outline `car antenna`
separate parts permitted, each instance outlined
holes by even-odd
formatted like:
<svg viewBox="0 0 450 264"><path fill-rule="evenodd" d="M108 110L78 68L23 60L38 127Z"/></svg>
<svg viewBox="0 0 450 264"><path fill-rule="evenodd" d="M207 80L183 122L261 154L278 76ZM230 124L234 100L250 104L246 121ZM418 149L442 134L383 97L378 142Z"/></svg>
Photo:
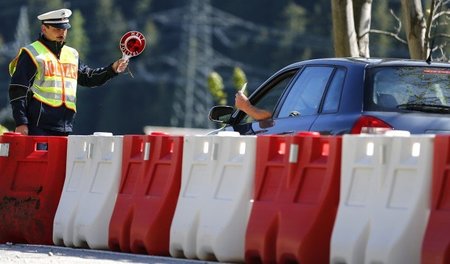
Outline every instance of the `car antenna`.
<svg viewBox="0 0 450 264"><path fill-rule="evenodd" d="M428 45L427 49L429 53L427 58L426 61L427 64L430 64L432 59L432 53L435 39L435 35L431 35L431 34L432 28L432 18L434 14L435 4L436 6L435 0L432 0L431 5L430 12L427 23L428 25L428 29L426 30L430 32L426 32L426 38L428 38L428 40L427 42L429 46ZM437 29L437 25L435 28L435 32ZM430 41L430 36L431 36L431 40Z"/></svg>
<svg viewBox="0 0 450 264"><path fill-rule="evenodd" d="M435 39L434 36L431 40L430 47L428 48L429 52L428 56L426 60L427 65L428 64L431 64L432 56L432 49L434 45L434 41Z"/></svg>

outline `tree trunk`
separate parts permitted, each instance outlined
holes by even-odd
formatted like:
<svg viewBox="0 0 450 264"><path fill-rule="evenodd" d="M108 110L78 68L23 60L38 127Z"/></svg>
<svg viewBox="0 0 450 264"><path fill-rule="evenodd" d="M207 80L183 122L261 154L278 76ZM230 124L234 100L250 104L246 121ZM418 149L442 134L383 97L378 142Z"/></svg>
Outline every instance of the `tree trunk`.
<svg viewBox="0 0 450 264"><path fill-rule="evenodd" d="M353 11L352 0L331 0L332 6L333 33L334 41L334 48L336 57L357 57L359 56L357 40L353 15Z"/></svg>
<svg viewBox="0 0 450 264"><path fill-rule="evenodd" d="M405 29L406 33L410 56L413 59L426 59L427 55L425 44L425 36L426 24L424 16L423 16L421 0L401 0L402 8L404 12Z"/></svg>
<svg viewBox="0 0 450 264"><path fill-rule="evenodd" d="M358 22L357 30L358 36L358 40L359 56L368 58L370 57L369 42L369 33L371 25L371 18L372 0L355 0L353 5L353 9L355 14L353 19Z"/></svg>

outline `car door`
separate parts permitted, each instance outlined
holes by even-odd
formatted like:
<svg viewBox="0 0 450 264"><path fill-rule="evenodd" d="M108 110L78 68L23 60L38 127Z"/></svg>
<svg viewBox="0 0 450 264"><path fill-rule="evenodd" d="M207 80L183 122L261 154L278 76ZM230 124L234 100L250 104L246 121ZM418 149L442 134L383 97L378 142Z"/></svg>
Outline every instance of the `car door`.
<svg viewBox="0 0 450 264"><path fill-rule="evenodd" d="M278 73L277 73L268 80L252 94L249 98L250 101L255 107L269 111L274 113L282 95L287 89L294 78L300 69L298 68L292 68ZM234 131L238 131L242 135L248 135L273 133L274 125L274 119L261 120L259 121L253 119L242 111L237 111L232 115L230 123Z"/></svg>
<svg viewBox="0 0 450 264"><path fill-rule="evenodd" d="M278 134L289 134L301 131L310 131L311 126L317 118L320 112L322 103L327 86L335 68L331 66L317 66L306 66L290 88L288 93L284 97L278 111L275 115L276 125L279 129Z"/></svg>
<svg viewBox="0 0 450 264"><path fill-rule="evenodd" d="M269 89L261 89L261 95L255 94L253 104L257 107L274 112L271 119L256 121L245 115L241 118L239 124L234 126L234 130L238 131L242 134L288 134L300 131L308 131L318 115L324 92L334 68L329 66L306 66L300 71L280 76L280 78L275 78L278 82L270 84Z"/></svg>
<svg viewBox="0 0 450 264"><path fill-rule="evenodd" d="M341 113L341 98L342 98L344 82L346 77L346 68L342 67L337 67L334 72L330 82L329 82L324 100L320 110L320 114L310 129L310 131L316 131L323 135L332 135L349 133L354 123L359 116L359 115L352 114L352 111L344 110ZM357 90L353 89L350 96L352 97L350 101L355 105L361 105L361 99L358 95ZM356 84L355 87L359 87Z"/></svg>

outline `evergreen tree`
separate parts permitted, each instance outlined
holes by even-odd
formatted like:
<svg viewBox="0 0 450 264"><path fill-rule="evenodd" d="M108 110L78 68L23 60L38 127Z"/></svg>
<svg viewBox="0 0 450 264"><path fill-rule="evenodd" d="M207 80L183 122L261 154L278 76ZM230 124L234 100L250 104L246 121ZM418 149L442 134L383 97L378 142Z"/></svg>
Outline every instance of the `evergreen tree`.
<svg viewBox="0 0 450 264"><path fill-rule="evenodd" d="M110 63L120 57L119 42L122 35L126 32L127 28L124 17L120 11L114 4L114 2L107 0L96 0L95 15L95 26L94 33L91 37L91 55L96 58L99 64L103 65L104 64Z"/></svg>
<svg viewBox="0 0 450 264"><path fill-rule="evenodd" d="M2 35L0 35L0 49L1 51L4 47L4 39ZM0 56L0 65L4 63L8 60L8 58L4 56ZM2 108L0 105L0 109Z"/></svg>
<svg viewBox="0 0 450 264"><path fill-rule="evenodd" d="M295 60L306 59L310 56L310 51L307 47L307 41L304 40L309 36L305 36L306 27L308 22L308 14L306 9L300 5L293 2L290 2L285 8L283 12L283 16L284 20L283 23L280 27L285 29L280 37L279 48L275 54L275 57L280 57L285 58L285 61L293 62ZM282 67L282 64L277 66Z"/></svg>
<svg viewBox="0 0 450 264"><path fill-rule="evenodd" d="M216 72L214 71L207 76L208 89L212 96L216 104L222 105L226 105L227 103L227 95L224 91L224 86L222 77Z"/></svg>
<svg viewBox="0 0 450 264"><path fill-rule="evenodd" d="M404 25L396 20L401 18L401 6L400 1L382 1L372 5L372 23L371 30L374 30L384 32L395 33L399 30L402 30L398 34L399 37L405 39L404 32ZM408 57L409 55L407 51L407 44L401 42L389 35L372 32L370 34L371 43L370 48L372 57ZM377 19L382 17L384 19Z"/></svg>
<svg viewBox="0 0 450 264"><path fill-rule="evenodd" d="M152 0L138 0L136 4L134 6L134 15L137 17L144 17L149 13L151 6ZM120 0L118 1L122 2L124 1Z"/></svg>
<svg viewBox="0 0 450 264"><path fill-rule="evenodd" d="M396 26L396 21L392 15L386 15L389 11L389 6L387 1L381 1L373 6L373 13L374 17L380 17L384 16L384 19L374 19L372 23L372 28L378 29L386 31L393 31L395 24ZM393 41L396 41L391 37L381 34L371 34L370 38L372 43L371 47L371 53L373 57L381 57L388 56L389 52L389 48Z"/></svg>
<svg viewBox="0 0 450 264"><path fill-rule="evenodd" d="M122 14L112 1L108 0L99 0L94 3L90 2L89 9L84 9L82 14L87 13L91 14L91 23L92 27L89 32L89 56L85 63L93 67L105 66L120 58L119 40L124 33L126 27ZM75 132L80 133L91 133L95 131L103 130L106 128L100 123L110 114L112 110L117 109L112 105L106 104L106 97L111 96L118 98L122 98L117 87L117 79L95 89L84 88L78 89L78 111L77 124L75 127ZM123 114L115 117L121 119L127 118Z"/></svg>
<svg viewBox="0 0 450 264"><path fill-rule="evenodd" d="M78 50L80 58L82 61L86 59L88 55L89 49L89 41L88 37L84 28L84 20L83 16L79 10L74 10L71 19L70 18L71 29L69 29L67 40L68 45Z"/></svg>
<svg viewBox="0 0 450 264"><path fill-rule="evenodd" d="M43 13L54 10L59 9L67 7L64 5L62 0L28 0L28 10L30 19L29 20L30 24L31 38L32 40L37 38L40 32L41 23L40 22L37 18L37 16Z"/></svg>
<svg viewBox="0 0 450 264"><path fill-rule="evenodd" d="M169 125L175 93L182 85L179 81L179 76L174 69L180 64L180 43L184 25L180 23L180 13L171 13L170 10L181 10L188 1L182 0L17 0L0 0L0 12L3 22L0 34L0 66L4 69L18 50L10 51L18 21L20 6L28 6L31 41L35 40L41 30L37 15L54 9L69 8L74 12L71 18L72 27L68 35L68 45L77 48L83 62L92 67L106 66L121 56L118 44L120 38L127 30L137 30L143 33L147 41L147 47L143 54L131 61L130 68L134 78L129 75L122 75L109 82L105 86L94 89L78 87L78 110L74 133L85 134L101 130L117 133L141 133L144 125ZM250 87L256 87L277 69L291 62L308 58L333 56L331 0L302 1L294 0L248 0L246 1L211 1L213 8L212 13L214 60L223 61L213 67L223 76L229 103L234 102L234 87L240 86L233 83L233 66L238 65L245 71ZM371 28L393 32L397 24L395 18L388 14L390 9L401 18L401 0L373 1L372 20ZM406 46L389 36L370 33L371 55L375 57L409 57ZM9 74L5 71L0 76L0 109L8 105L7 93L9 78ZM439 19L440 27L431 33L448 33L449 27L444 24L448 21ZM431 0L424 0L424 7L429 8ZM436 40L436 45L446 40L441 38ZM401 38L406 38L403 31ZM195 80L202 83L206 80Z"/></svg>
<svg viewBox="0 0 450 264"><path fill-rule="evenodd" d="M235 90L237 91L241 90L243 86L247 84L247 77L244 71L239 67L234 67L233 71L233 75L232 77ZM246 94L248 94L248 90L246 88L244 92Z"/></svg>

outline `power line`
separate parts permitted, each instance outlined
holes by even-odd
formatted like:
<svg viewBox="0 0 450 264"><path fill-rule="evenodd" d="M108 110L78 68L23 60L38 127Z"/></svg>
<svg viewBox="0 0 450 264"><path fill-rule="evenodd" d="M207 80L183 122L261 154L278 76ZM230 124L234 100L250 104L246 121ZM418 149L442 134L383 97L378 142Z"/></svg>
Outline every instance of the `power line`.
<svg viewBox="0 0 450 264"><path fill-rule="evenodd" d="M26 6L22 6L20 9L19 17L16 29L15 40L11 42L5 44L0 47L0 55L1 55L9 59L13 58L17 53L20 48L30 43L30 36L28 16L28 9Z"/></svg>
<svg viewBox="0 0 450 264"><path fill-rule="evenodd" d="M206 81L204 83L196 84L196 80L206 80L206 74L211 71L211 62L213 58L212 40L211 15L212 8L209 0L192 0L183 13L182 20L182 36L180 48L180 53L181 63L177 64L177 71L181 74L184 83L183 88L177 90L175 96L172 107L174 111L170 121L172 126L195 127L206 127L211 126L207 119L205 114L212 103L212 98L207 90Z"/></svg>
<svg viewBox="0 0 450 264"><path fill-rule="evenodd" d="M186 6L149 14L154 22L163 26L172 28L180 32L180 45L173 54L152 57L149 61L140 61L136 63L135 77L150 83L167 83L169 87L174 87L174 98L172 106L173 112L170 122L172 126L195 127L209 127L213 124L207 120L206 115L213 102L207 87L206 77L214 68L221 67L231 68L240 65L245 71L255 73L259 75L264 75L266 71L251 66L222 54L213 49L212 40L215 36L219 42L226 47L234 47L239 45L234 35L237 29L241 31L241 36L250 36L262 33L273 36L267 38L266 44L273 45L279 45L278 39L286 33L282 30L259 25L213 7L209 0L191 0ZM30 34L25 31L29 29L28 20L19 19L15 41L3 46L0 51L0 55L13 56L19 47L30 41L23 37ZM148 69L156 66L160 68L165 66L176 70L177 74L163 70L153 71ZM141 22L149 17L141 17L133 19L135 23ZM92 43L91 49L101 48L101 43ZM251 37L248 37L245 41L249 41ZM175 31L171 30L169 35Z"/></svg>
<svg viewBox="0 0 450 264"><path fill-rule="evenodd" d="M179 74L170 81L180 83L180 87L176 89L172 106L173 112L170 121L171 126L196 127L211 127L211 123L207 120L206 115L212 103L212 99L206 84L207 75L216 67L234 67L243 63L227 57L214 50L212 46L213 35L217 35L219 40L227 46L233 46L233 41L227 35L225 30L238 27L248 31L259 32L268 32L274 34L279 34L279 30L269 29L222 11L211 6L210 0L193 0L186 6L150 14L153 21L162 25L181 29L181 43L175 56L164 56L158 59L154 58L152 64L161 63L174 66ZM146 81L168 80L168 75L153 74L141 65L138 72L145 75ZM262 71L252 68L253 73Z"/></svg>

